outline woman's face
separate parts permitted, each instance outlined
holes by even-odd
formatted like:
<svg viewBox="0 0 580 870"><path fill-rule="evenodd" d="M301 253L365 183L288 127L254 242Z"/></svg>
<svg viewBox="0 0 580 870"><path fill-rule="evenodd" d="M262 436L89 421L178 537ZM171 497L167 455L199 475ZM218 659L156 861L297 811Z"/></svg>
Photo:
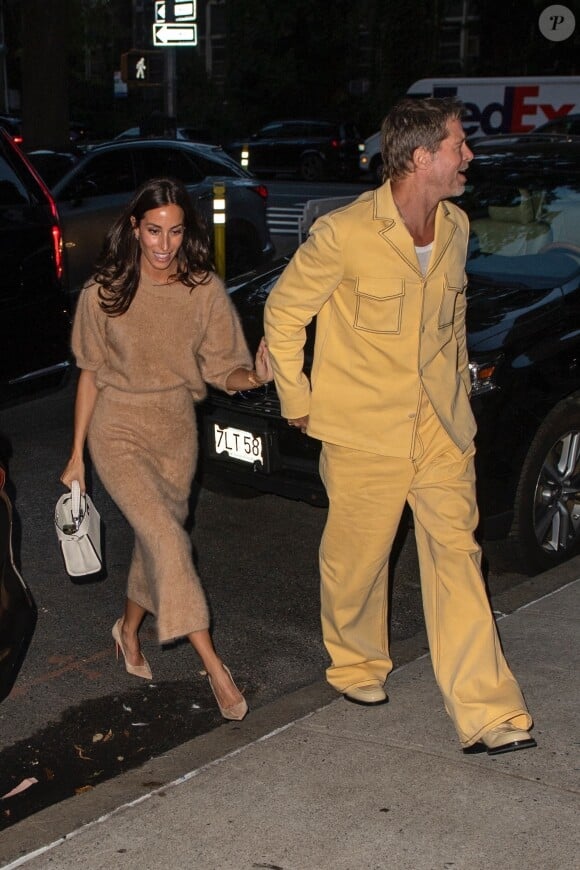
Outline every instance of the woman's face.
<svg viewBox="0 0 580 870"><path fill-rule="evenodd" d="M132 217L133 228L141 250L141 273L162 282L173 270L174 262L183 240L184 228L183 222L184 216L183 211L179 205L169 204L164 206L147 211L139 223Z"/></svg>

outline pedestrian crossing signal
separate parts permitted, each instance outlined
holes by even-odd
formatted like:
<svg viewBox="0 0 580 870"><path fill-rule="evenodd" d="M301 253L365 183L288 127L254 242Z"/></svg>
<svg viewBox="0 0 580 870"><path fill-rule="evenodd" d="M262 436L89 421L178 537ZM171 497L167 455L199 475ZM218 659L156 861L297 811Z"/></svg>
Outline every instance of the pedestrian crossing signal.
<svg viewBox="0 0 580 870"><path fill-rule="evenodd" d="M164 55L163 51L134 49L121 55L121 80L132 85L161 85L164 80Z"/></svg>

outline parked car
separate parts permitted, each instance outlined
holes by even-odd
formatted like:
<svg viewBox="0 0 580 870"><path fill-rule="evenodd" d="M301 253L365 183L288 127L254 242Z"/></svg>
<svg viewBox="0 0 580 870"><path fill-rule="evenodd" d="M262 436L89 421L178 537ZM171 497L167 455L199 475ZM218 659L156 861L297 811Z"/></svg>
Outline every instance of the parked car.
<svg viewBox="0 0 580 870"><path fill-rule="evenodd" d="M212 229L213 185L220 181L226 189L226 266L229 277L266 263L272 257L273 247L266 220L267 189L218 147L181 141L148 139L144 140L110 142L94 147L62 178L51 189L57 203L63 227L66 278L73 298L91 275L108 229L138 186L147 179L159 176L171 176L185 183L195 203Z"/></svg>
<svg viewBox="0 0 580 870"><path fill-rule="evenodd" d="M534 133L548 133L580 136L580 113L572 113L551 120L537 127Z"/></svg>
<svg viewBox="0 0 580 870"><path fill-rule="evenodd" d="M6 488L6 463L0 451L0 703L8 696L18 675L34 632L37 619L37 609L30 590L20 574L15 563L13 548L13 512L12 503Z"/></svg>
<svg viewBox="0 0 580 870"><path fill-rule="evenodd" d="M61 385L69 366L69 339L70 323L62 281L62 241L60 223L55 203L48 190L8 134L0 128L0 270L2 277L0 284L0 405L42 388Z"/></svg>
<svg viewBox="0 0 580 870"><path fill-rule="evenodd" d="M271 122L246 139L232 142L223 147L238 161L242 162L242 152L248 150L248 169L262 178L280 173L298 174L305 181L317 181L323 178L357 178L359 174L359 153L363 143L356 127L351 121L334 122L321 120L292 119Z"/></svg>
<svg viewBox="0 0 580 870"><path fill-rule="evenodd" d="M209 144L211 141L211 135L208 129L191 126L184 126L180 125L175 128L175 135L167 137L181 140ZM115 136L115 140L131 140L143 138L143 132L141 126L134 126L123 131Z"/></svg>
<svg viewBox="0 0 580 870"><path fill-rule="evenodd" d="M21 118L9 115L0 115L0 127L5 130L16 144L22 144Z"/></svg>
<svg viewBox="0 0 580 870"><path fill-rule="evenodd" d="M69 150L37 149L27 152L27 157L43 180L48 187L52 187L68 172L77 164L81 157L83 152L74 147Z"/></svg>
<svg viewBox="0 0 580 870"><path fill-rule="evenodd" d="M472 404L478 425L477 448L478 492L483 534L489 538L512 535L520 551L522 568L532 573L551 567L580 550L580 216L580 144L561 141L558 146L539 137L535 146L530 138L527 151L519 143L516 151L480 148L468 171L469 185L459 203L470 215L472 232L467 262L468 286L467 330L472 382ZM200 409L203 451L202 467L207 475L240 485L324 505L326 498L318 473L319 443L285 424L273 384L260 389L231 396L212 392ZM255 347L262 332L263 306L285 262L231 290L231 297L239 309L250 346ZM313 332L310 328L306 350L306 369L311 363Z"/></svg>
<svg viewBox="0 0 580 870"><path fill-rule="evenodd" d="M378 131L365 139L364 144L359 156L359 162L360 170L363 175L369 175L373 183L378 186L383 183L383 175L384 167L381 152L381 132Z"/></svg>

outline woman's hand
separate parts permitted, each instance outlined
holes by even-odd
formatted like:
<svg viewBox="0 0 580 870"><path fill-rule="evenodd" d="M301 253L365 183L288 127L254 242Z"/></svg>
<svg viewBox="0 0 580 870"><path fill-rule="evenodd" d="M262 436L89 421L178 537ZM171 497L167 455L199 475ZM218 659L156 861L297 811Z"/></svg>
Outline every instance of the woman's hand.
<svg viewBox="0 0 580 870"><path fill-rule="evenodd" d="M255 356L255 368L256 374L259 380L264 383L272 381L274 377L269 355L268 349L265 338L262 337Z"/></svg>
<svg viewBox="0 0 580 870"><path fill-rule="evenodd" d="M73 479L79 481L80 489L82 494L86 493L85 470L84 461L72 455L60 477L60 481L68 488L71 489Z"/></svg>
<svg viewBox="0 0 580 870"><path fill-rule="evenodd" d="M94 371L88 370L82 370L78 380L75 404L73 443L69 460L60 478L61 482L70 489L73 480L78 480L82 494L86 493L85 468L83 456L86 436L94 409L97 397L96 375Z"/></svg>

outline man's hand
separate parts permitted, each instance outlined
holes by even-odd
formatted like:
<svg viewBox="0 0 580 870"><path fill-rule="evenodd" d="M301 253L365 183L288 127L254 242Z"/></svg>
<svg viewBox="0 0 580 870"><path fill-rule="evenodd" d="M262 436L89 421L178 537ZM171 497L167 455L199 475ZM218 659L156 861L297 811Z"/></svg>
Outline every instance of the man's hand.
<svg viewBox="0 0 580 870"><path fill-rule="evenodd" d="M288 425L292 427L299 428L303 434L306 434L308 424L309 420L309 416L307 415L302 417L293 419L288 419Z"/></svg>

